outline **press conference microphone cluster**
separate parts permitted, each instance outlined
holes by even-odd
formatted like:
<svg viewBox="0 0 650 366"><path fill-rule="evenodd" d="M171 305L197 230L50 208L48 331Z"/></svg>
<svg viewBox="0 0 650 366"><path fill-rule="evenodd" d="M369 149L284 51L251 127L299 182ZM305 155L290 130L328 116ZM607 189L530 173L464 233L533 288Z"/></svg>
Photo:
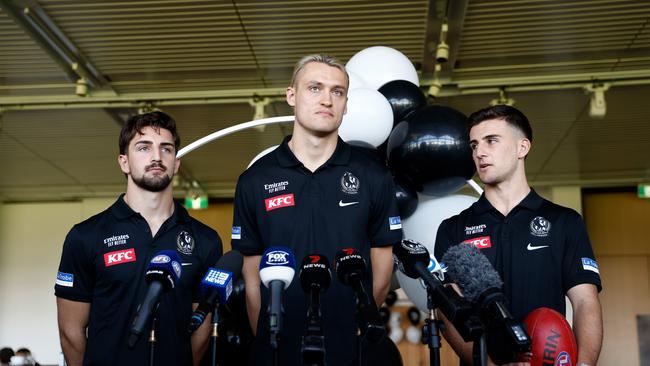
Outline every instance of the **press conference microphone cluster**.
<svg viewBox="0 0 650 366"><path fill-rule="evenodd" d="M243 261L243 256L238 251L232 250L222 256L217 262L214 267L209 268L201 282L200 292L203 296L198 306L194 311L190 319L190 323L188 327L188 332L193 332L199 328L204 321L207 315L215 310L219 304L226 304L233 291L233 283L240 277Z"/></svg>
<svg viewBox="0 0 650 366"><path fill-rule="evenodd" d="M405 239L393 246L393 255L398 269L410 278L421 279L425 284L432 301L431 307L437 307L454 326L462 336L465 341L469 341L479 336L482 331L481 325L476 322L472 317L472 306L468 301L460 296L451 288L444 286L440 280L431 273L428 269L430 258L428 250L421 244L411 240Z"/></svg>
<svg viewBox="0 0 650 366"><path fill-rule="evenodd" d="M335 258L335 270L339 281L346 286L352 287L355 292L357 299L357 321L361 335L369 341L376 343L382 340L385 335L386 331L377 307L368 295L364 287L363 283L366 273L366 262L357 249L350 248L346 248L337 252Z"/></svg>
<svg viewBox="0 0 650 366"><path fill-rule="evenodd" d="M516 361L519 355L530 350L530 339L522 324L514 319L506 306L507 301L501 289L503 283L498 273L492 266L487 258L474 245L466 244L460 244L450 247L441 259L447 266L447 273L452 281L459 285L465 297L475 304L478 309L479 315L486 328L487 353L495 363L502 364Z"/></svg>
<svg viewBox="0 0 650 366"><path fill-rule="evenodd" d="M325 359L325 352L320 303L320 294L329 288L331 281L331 275L330 266L327 258L321 254L313 254L305 257L302 262L300 269L299 276L302 289L310 295L310 304L308 309L306 326L302 342L302 351L303 365L324 365Z"/></svg>
<svg viewBox="0 0 650 366"><path fill-rule="evenodd" d="M174 288L175 284L181 276L182 270L180 258L175 250L164 250L159 252L152 258L147 267L145 275L145 279L149 286L146 294L141 304L138 308L137 312L131 327L128 342L128 346L132 348L137 342L142 333L151 327L151 322L154 315L162 294Z"/></svg>
<svg viewBox="0 0 650 366"><path fill-rule="evenodd" d="M277 350L278 346L278 338L282 328L283 304L282 306L284 290L292 283L295 272L295 261L293 253L288 248L282 247L269 247L263 254L260 263L260 277L262 282L270 291L270 296L268 312L269 318L270 341L272 349Z"/></svg>

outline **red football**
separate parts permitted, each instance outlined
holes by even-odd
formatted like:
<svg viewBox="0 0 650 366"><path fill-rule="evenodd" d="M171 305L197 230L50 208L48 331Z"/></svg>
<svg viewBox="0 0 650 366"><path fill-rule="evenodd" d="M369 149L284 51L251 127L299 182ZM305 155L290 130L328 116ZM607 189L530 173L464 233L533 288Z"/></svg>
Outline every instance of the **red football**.
<svg viewBox="0 0 650 366"><path fill-rule="evenodd" d="M548 308L539 308L528 314L524 321L531 339L531 346L532 356L530 361L532 366L561 365L572 366L576 365L578 352L575 338L572 330L569 324L563 315L552 309Z"/></svg>

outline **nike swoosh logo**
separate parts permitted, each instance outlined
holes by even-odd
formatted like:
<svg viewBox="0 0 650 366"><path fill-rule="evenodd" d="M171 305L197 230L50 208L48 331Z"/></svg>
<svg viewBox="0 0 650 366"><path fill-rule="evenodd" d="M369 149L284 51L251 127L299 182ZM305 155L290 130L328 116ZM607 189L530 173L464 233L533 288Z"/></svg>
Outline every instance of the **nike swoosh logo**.
<svg viewBox="0 0 650 366"><path fill-rule="evenodd" d="M182 263L181 262L182 266L188 266L193 264L191 263Z"/></svg>
<svg viewBox="0 0 650 366"><path fill-rule="evenodd" d="M540 246L532 246L531 243L528 243L527 248L527 250L531 251L539 249L542 249L548 247L548 245Z"/></svg>
<svg viewBox="0 0 650 366"><path fill-rule="evenodd" d="M343 202L341 199L339 202L339 206L342 207L344 207L357 204L359 203L358 201L348 202Z"/></svg>

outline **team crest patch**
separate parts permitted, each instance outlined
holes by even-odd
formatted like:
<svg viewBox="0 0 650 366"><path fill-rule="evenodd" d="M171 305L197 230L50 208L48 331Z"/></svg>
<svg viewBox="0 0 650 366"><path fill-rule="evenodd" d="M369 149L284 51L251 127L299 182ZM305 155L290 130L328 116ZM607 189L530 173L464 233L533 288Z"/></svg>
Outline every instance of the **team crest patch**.
<svg viewBox="0 0 650 366"><path fill-rule="evenodd" d="M186 231L181 231L177 237L177 251L183 254L187 255L191 255L193 251L195 244L194 238Z"/></svg>
<svg viewBox="0 0 650 366"><path fill-rule="evenodd" d="M341 188L344 193L353 195L358 193L360 186L360 181L355 175L350 172L345 172L341 178Z"/></svg>
<svg viewBox="0 0 650 366"><path fill-rule="evenodd" d="M531 234L535 236L541 237L545 237L549 234L551 227L551 222L541 216L537 216L531 221L530 226Z"/></svg>

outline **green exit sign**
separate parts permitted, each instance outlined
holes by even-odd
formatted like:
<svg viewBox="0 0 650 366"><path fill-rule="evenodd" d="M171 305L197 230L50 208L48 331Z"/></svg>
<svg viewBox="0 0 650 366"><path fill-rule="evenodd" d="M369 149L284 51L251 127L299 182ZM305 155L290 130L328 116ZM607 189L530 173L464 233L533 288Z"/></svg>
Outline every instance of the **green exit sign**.
<svg viewBox="0 0 650 366"><path fill-rule="evenodd" d="M640 198L650 198L650 183L648 184L638 184L638 190L637 190L639 199Z"/></svg>
<svg viewBox="0 0 650 366"><path fill-rule="evenodd" d="M185 207L188 209L206 209L208 206L208 197L206 196L200 195L202 196L186 196L185 201Z"/></svg>

